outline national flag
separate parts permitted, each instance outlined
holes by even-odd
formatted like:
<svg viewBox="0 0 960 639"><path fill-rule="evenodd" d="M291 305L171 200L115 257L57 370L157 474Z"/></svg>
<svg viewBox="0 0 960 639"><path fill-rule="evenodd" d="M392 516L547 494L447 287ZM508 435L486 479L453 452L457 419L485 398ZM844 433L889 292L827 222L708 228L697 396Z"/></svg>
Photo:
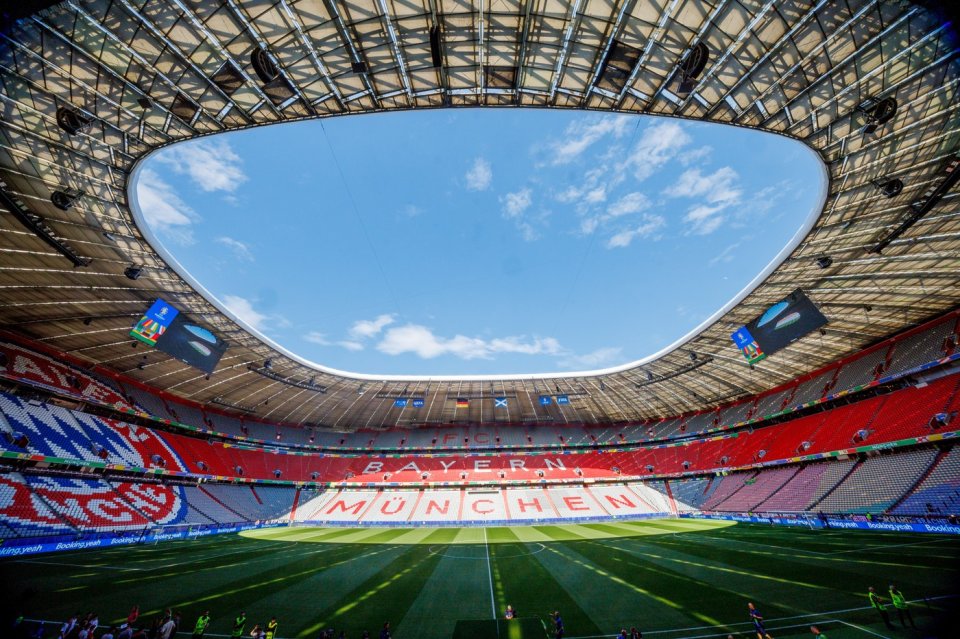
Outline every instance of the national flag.
<svg viewBox="0 0 960 639"><path fill-rule="evenodd" d="M508 401L506 397L494 397L494 408L508 408Z"/></svg>
<svg viewBox="0 0 960 639"><path fill-rule="evenodd" d="M552 400L551 396L547 395L542 395L540 396L539 397L539 403L544 406L550 405L552 402Z"/></svg>
<svg viewBox="0 0 960 639"><path fill-rule="evenodd" d="M397 398L394 402L394 407L406 407L408 402L407 398Z"/></svg>
<svg viewBox="0 0 960 639"><path fill-rule="evenodd" d="M456 401L456 408L468 408L469 406L469 399L465 398L457 398Z"/></svg>
<svg viewBox="0 0 960 639"><path fill-rule="evenodd" d="M566 405L570 404L569 396L565 394L561 394L556 397L557 403L559 405Z"/></svg>
<svg viewBox="0 0 960 639"><path fill-rule="evenodd" d="M425 403L424 399L420 398L414 398L412 401L412 406L415 408L420 408L424 407Z"/></svg>

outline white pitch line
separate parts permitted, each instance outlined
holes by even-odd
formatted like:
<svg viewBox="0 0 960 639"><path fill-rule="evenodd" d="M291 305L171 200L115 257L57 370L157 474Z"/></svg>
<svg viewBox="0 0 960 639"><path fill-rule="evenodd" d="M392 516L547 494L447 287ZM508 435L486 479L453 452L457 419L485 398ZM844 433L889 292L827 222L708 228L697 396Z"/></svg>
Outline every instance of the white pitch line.
<svg viewBox="0 0 960 639"><path fill-rule="evenodd" d="M489 547L487 535L487 530L484 526L483 530L484 532L484 539L488 572L489 586L490 590L491 606L492 619L497 620L497 615L494 596L494 590L492 578L492 572L489 553Z"/></svg>
<svg viewBox="0 0 960 639"><path fill-rule="evenodd" d="M766 623L799 619L807 619L825 616L830 616L852 612L871 610L873 606L860 607L819 612L769 619L765 619ZM719 626L713 625L698 626L660 630L645 631L644 634L652 635L661 634L669 634L689 631L713 629ZM909 600L908 603L921 603L925 601L934 601L956 598L960 595L950 594L919 599ZM752 626L752 621L722 624L723 627ZM601 637L608 638L610 635L599 635L595 636L587 636L569 637L566 639L596 639ZM674 638L677 639L691 639L690 637ZM828 619L828 621L842 621L837 619ZM720 633L724 636L728 633Z"/></svg>
<svg viewBox="0 0 960 639"><path fill-rule="evenodd" d="M726 637L731 633L725 632L706 634L679 637L675 639L711 639L717 637ZM807 627L809 622L808 623L788 625L768 628L768 630L773 631L803 627ZM599 635L571 637L567 639L599 639L608 638L609 634L604 635ZM839 620L829 619L818 621L814 625L826 625L832 623L845 623ZM653 631L646 634L653 634L657 632L676 632L674 631ZM744 625L738 623L729 625ZM751 625L752 622L745 622ZM710 629L715 626L709 626Z"/></svg>
<svg viewBox="0 0 960 639"><path fill-rule="evenodd" d="M855 624L840 620L839 621L843 624L856 629L863 631L880 638L881 639L890 639L885 636Z"/></svg>
<svg viewBox="0 0 960 639"><path fill-rule="evenodd" d="M105 569L127 571L145 571L150 570L143 568L123 567L108 565L102 565L80 564L46 561L21 559L12 561L9 563L18 563L60 566L77 567L87 569Z"/></svg>
<svg viewBox="0 0 960 639"><path fill-rule="evenodd" d="M946 541L955 541L951 538L940 538L938 539L929 540L918 542L889 545L876 545L844 550L830 552L824 554L832 555L848 553L861 552L866 550L891 548L908 547L934 543L938 543Z"/></svg>

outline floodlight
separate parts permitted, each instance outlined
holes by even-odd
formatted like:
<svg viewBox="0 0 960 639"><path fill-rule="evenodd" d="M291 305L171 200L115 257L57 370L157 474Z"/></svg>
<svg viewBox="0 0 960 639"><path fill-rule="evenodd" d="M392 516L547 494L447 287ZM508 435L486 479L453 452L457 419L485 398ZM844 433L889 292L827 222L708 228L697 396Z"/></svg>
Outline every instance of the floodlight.
<svg viewBox="0 0 960 639"><path fill-rule="evenodd" d="M863 128L863 133L868 135L876 132L878 128L889 121L896 115L898 103L894 97L888 97L883 99L869 98L859 105L855 110L866 115L866 124Z"/></svg>
<svg viewBox="0 0 960 639"><path fill-rule="evenodd" d="M687 95L696 87L697 80L705 68L709 58L709 50L703 42L698 42L690 51L684 60L678 65L677 74L680 80L677 89L677 93L681 95Z"/></svg>
<svg viewBox="0 0 960 639"><path fill-rule="evenodd" d="M85 116L75 109L70 107L58 107L56 114L56 120L59 127L70 135L75 135L86 130L92 124L93 120Z"/></svg>
<svg viewBox="0 0 960 639"><path fill-rule="evenodd" d="M124 274L128 279L133 280L137 280L142 274L144 270L142 266L138 265L131 265L124 269Z"/></svg>
<svg viewBox="0 0 960 639"><path fill-rule="evenodd" d="M871 180L871 184L875 186L885 197L890 198L897 196L903 191L904 185L903 181L898 178L888 180L882 179Z"/></svg>
<svg viewBox="0 0 960 639"><path fill-rule="evenodd" d="M65 211L69 210L78 199L84 195L84 192L73 188L67 188L64 190L57 190L53 192L50 199L54 206L61 210Z"/></svg>
<svg viewBox="0 0 960 639"><path fill-rule="evenodd" d="M822 269L826 269L833 265L833 261L832 257L828 256L821 256L816 259L815 262L818 267Z"/></svg>
<svg viewBox="0 0 960 639"><path fill-rule="evenodd" d="M251 63L258 77L262 83L266 84L272 81L277 77L279 73L276 66L270 58L266 51L261 48L257 48L251 54Z"/></svg>

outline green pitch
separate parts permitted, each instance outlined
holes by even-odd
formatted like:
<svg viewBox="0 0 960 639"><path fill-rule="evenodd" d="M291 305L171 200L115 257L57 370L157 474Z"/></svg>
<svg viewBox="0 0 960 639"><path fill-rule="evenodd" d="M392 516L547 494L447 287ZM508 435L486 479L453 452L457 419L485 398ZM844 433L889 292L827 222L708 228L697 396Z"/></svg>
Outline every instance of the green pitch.
<svg viewBox="0 0 960 639"><path fill-rule="evenodd" d="M551 611L559 610L564 617L567 639L613 637L620 627L639 626L647 639L755 638L745 610L750 600L763 612L772 637L810 637L809 626L816 623L832 639L919 638L936 634L935 621L945 608L955 607L960 568L960 539L937 536L792 529L687 520L477 529L393 529L285 528L150 546L55 554L0 561L0 575L8 604L18 605L30 618L60 620L77 611L97 610L102 624L124 619L131 605L138 603L147 622L169 606L183 613L182 631L189 631L198 613L208 608L213 618L207 637L229 635L230 622L239 610L247 611L250 627L276 614L280 623L278 637L315 639L321 628L346 629L348 639L358 639L365 628L375 639L384 621L390 621L396 639L543 639ZM864 609L868 584L883 592L892 579L913 603L911 609L920 630L901 629L891 608L896 630L886 630L874 610ZM497 623L508 603L518 611L520 620Z"/></svg>

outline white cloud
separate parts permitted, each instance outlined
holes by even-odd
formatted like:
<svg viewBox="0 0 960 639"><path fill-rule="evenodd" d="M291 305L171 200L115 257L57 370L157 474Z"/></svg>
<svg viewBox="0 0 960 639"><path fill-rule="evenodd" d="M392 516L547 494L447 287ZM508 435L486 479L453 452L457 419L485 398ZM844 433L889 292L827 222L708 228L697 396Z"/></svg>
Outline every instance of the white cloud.
<svg viewBox="0 0 960 639"><path fill-rule="evenodd" d="M478 157L464 176L465 178L468 190L477 191L482 191L486 190L490 187L492 180L492 170L489 162L482 157Z"/></svg>
<svg viewBox="0 0 960 639"><path fill-rule="evenodd" d="M591 352L580 355L572 355L568 356L559 362L560 366L570 369L594 369L603 367L617 362L621 358L622 348L618 347L601 347Z"/></svg>
<svg viewBox="0 0 960 639"><path fill-rule="evenodd" d="M237 259L245 261L253 261L254 257L247 244L233 238L226 236L222 236L215 239L215 241L226 246L231 249Z"/></svg>
<svg viewBox="0 0 960 639"><path fill-rule="evenodd" d="M219 191L234 192L247 178L241 167L240 157L233 151L228 142L217 139L201 139L174 145L158 154L157 160L170 166L176 173L188 175L197 186L207 192Z"/></svg>
<svg viewBox="0 0 960 639"><path fill-rule="evenodd" d="M722 263L728 263L733 261L736 255L735 251L740 247L740 243L738 242L728 246L717 255L712 258L709 262L710 267Z"/></svg>
<svg viewBox="0 0 960 639"><path fill-rule="evenodd" d="M712 233L721 227L726 220L726 209L740 203L743 194L738 182L740 177L731 167L725 166L705 176L699 169L689 169L682 174L676 183L666 189L663 194L672 197L700 198L704 201L690 208L683 219L689 226L689 232L699 235L706 235Z"/></svg>
<svg viewBox="0 0 960 639"><path fill-rule="evenodd" d="M699 161L706 160L711 154L713 150L711 146L704 146L682 153L678 156L678 160L682 165L687 166Z"/></svg>
<svg viewBox="0 0 960 639"><path fill-rule="evenodd" d="M422 214L424 211L422 208L412 204L409 204L403 208L403 213L408 217L416 217Z"/></svg>
<svg viewBox="0 0 960 639"><path fill-rule="evenodd" d="M166 182L152 169L143 169L137 184L137 198L147 225L159 234L167 236L181 244L191 244L193 240L191 226L196 217L195 213L179 196L174 188Z"/></svg>
<svg viewBox="0 0 960 639"><path fill-rule="evenodd" d="M563 139L551 143L549 147L553 155L552 163L556 165L570 163L582 154L596 142L611 134L616 138L621 137L626 131L631 118L620 116L612 116L589 122L576 122L571 124L566 128Z"/></svg>
<svg viewBox="0 0 960 639"><path fill-rule="evenodd" d="M643 180L652 175L663 166L679 154L681 149L693 141L678 122L664 121L649 126L645 128L638 142L630 154L629 163L633 168L634 175L637 180Z"/></svg>
<svg viewBox="0 0 960 639"><path fill-rule="evenodd" d="M613 218L640 212L648 208L651 204L649 199L641 192L630 192L609 207L607 211L609 216Z"/></svg>
<svg viewBox="0 0 960 639"><path fill-rule="evenodd" d="M621 248L629 246L634 239L639 238L647 238L666 226L666 220L662 216L656 215L644 214L642 217L642 222L638 225L624 229L610 237L607 243L607 248Z"/></svg>
<svg viewBox="0 0 960 639"><path fill-rule="evenodd" d="M382 314L373 320L357 320L349 330L349 335L354 342L373 337L380 333L385 327L391 324L395 321L395 317L391 314Z"/></svg>
<svg viewBox="0 0 960 639"><path fill-rule="evenodd" d="M525 188L519 191L507 194L499 199L503 205L504 215L508 218L516 218L521 216L532 204L532 193L530 188Z"/></svg>
<svg viewBox="0 0 960 639"><path fill-rule="evenodd" d="M499 198L503 208L503 217L513 220L522 237L525 241L535 241L539 236L536 226L526 217L526 213L533 203L531 188L525 188L515 192L509 193ZM541 224L548 214L544 212L536 217Z"/></svg>
<svg viewBox="0 0 960 639"><path fill-rule="evenodd" d="M331 344L324 333L314 331L307 333L304 337L304 339L309 342L323 346L327 346Z"/></svg>
<svg viewBox="0 0 960 639"><path fill-rule="evenodd" d="M262 313L253 308L253 304L250 300L236 295L225 295L221 300L224 305L230 312L255 330L263 330L274 317Z"/></svg>
<svg viewBox="0 0 960 639"><path fill-rule="evenodd" d="M325 333L313 331L308 333L303 337L306 341L323 346L339 346L351 351L360 351L364 349L364 344L353 340L331 341Z"/></svg>
<svg viewBox="0 0 960 639"><path fill-rule="evenodd" d="M429 328L421 325L408 324L403 326L391 328L386 331L382 340L377 346L378 351L391 355L398 355L412 353L424 359L430 359L444 355L450 355L463 359L491 359L497 353L509 353L533 355L557 355L564 352L555 338L535 338L529 341L524 337L514 337L496 338L488 340L458 334L451 338L446 338L435 335Z"/></svg>
<svg viewBox="0 0 960 639"><path fill-rule="evenodd" d="M673 197L703 197L709 204L727 204L739 201L743 191L736 185L739 177L736 171L729 166L725 166L708 175L703 175L699 169L689 169L682 174L676 183L663 192L667 195Z"/></svg>

